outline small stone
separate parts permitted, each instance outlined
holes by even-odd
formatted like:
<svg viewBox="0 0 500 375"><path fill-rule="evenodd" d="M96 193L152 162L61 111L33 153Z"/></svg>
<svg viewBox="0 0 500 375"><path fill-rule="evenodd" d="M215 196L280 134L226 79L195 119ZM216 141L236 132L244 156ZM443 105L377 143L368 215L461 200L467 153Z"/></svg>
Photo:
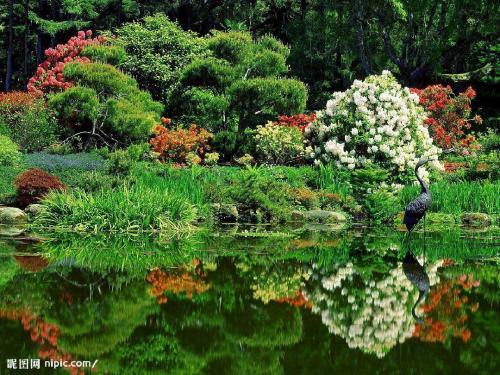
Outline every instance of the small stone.
<svg viewBox="0 0 500 375"><path fill-rule="evenodd" d="M239 217L239 213L237 208L235 205L222 203L222 204L217 203L212 205L213 209L214 209L214 213L217 219L222 222L237 222Z"/></svg>
<svg viewBox="0 0 500 375"><path fill-rule="evenodd" d="M27 221L27 217L26 213L22 210L18 208L12 207L0 207L0 224L19 224L24 223Z"/></svg>
<svg viewBox="0 0 500 375"><path fill-rule="evenodd" d="M46 210L46 206L39 204L31 204L25 208L25 212L29 215L34 217L38 215Z"/></svg>
<svg viewBox="0 0 500 375"><path fill-rule="evenodd" d="M478 227L484 227L489 226L492 224L492 220L490 216L484 213L466 213L462 215L462 224L467 226Z"/></svg>

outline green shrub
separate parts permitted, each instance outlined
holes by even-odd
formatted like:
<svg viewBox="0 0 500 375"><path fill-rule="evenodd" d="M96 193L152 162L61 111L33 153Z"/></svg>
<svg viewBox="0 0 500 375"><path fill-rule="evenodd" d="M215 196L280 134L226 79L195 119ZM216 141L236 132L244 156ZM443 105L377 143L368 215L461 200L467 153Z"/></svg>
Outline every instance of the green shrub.
<svg viewBox="0 0 500 375"><path fill-rule="evenodd" d="M76 86L62 92L53 94L49 98L49 104L56 112L60 121L65 124L70 125L75 132L85 133L88 139L97 139L102 143L109 144L117 141L125 143L136 140L146 140L159 120L163 107L160 103L153 101L149 93L139 90L136 81L111 65L98 63L71 63L65 65L64 72L66 79L76 82Z"/></svg>
<svg viewBox="0 0 500 375"><path fill-rule="evenodd" d="M9 136L23 151L27 152L40 151L58 139L59 135L59 129L54 114L46 107L44 99L36 96L30 93L20 92L12 92L8 93L0 94L0 134Z"/></svg>
<svg viewBox="0 0 500 375"><path fill-rule="evenodd" d="M113 152L108 155L107 169L109 173L114 174L123 175L127 175L131 170L134 164L144 159L145 155L150 152L151 148L149 144L135 144L137 145L132 145L125 149L120 149Z"/></svg>
<svg viewBox="0 0 500 375"><path fill-rule="evenodd" d="M304 143L304 139L301 131L297 128L291 127L280 126L272 122L268 122L265 126L258 126L255 134L256 144L256 148L257 154L262 161L269 164L286 164L294 162L303 157L305 152Z"/></svg>
<svg viewBox="0 0 500 375"><path fill-rule="evenodd" d="M15 181L17 176L21 173L24 167L20 165L15 165L13 166L0 166L0 204L11 205L15 203L17 199L17 189L15 185Z"/></svg>
<svg viewBox="0 0 500 375"><path fill-rule="evenodd" d="M231 100L232 106L231 108L239 113L240 122L240 127L244 128L249 127L254 127L267 121L274 119L280 114L293 115L304 111L307 99L307 91L305 86L302 82L291 79L257 78L237 81L229 88L227 93Z"/></svg>
<svg viewBox="0 0 500 375"><path fill-rule="evenodd" d="M254 127L276 117L280 114L293 114L303 111L307 97L307 90L300 81L282 78L288 71L286 60L290 50L273 36L265 36L254 41L250 33L241 31L226 32L216 31L206 39L208 48L213 57L196 59L183 68L179 87L172 93L169 104L169 109L174 115L205 126L214 132L225 131L237 131L249 127Z"/></svg>
<svg viewBox="0 0 500 375"><path fill-rule="evenodd" d="M484 153L496 152L496 153L500 152L500 134L490 129L489 131L483 134L478 137L478 142L481 146L481 152Z"/></svg>
<svg viewBox="0 0 500 375"><path fill-rule="evenodd" d="M8 137L0 134L0 166L11 166L15 165L19 163L21 158L21 154L18 149L18 146Z"/></svg>
<svg viewBox="0 0 500 375"><path fill-rule="evenodd" d="M169 95L179 80L180 70L196 58L202 58L208 54L204 41L192 32L182 30L182 28L163 14L146 17L140 22L127 23L116 29L113 33L118 37L113 41L116 45L124 48L126 53L126 59L121 65L122 69L137 79L142 88L150 91L155 99L167 102Z"/></svg>
<svg viewBox="0 0 500 375"><path fill-rule="evenodd" d="M87 47L83 50L82 55L87 57L93 61L118 66L122 65L125 61L127 57L125 51L122 47L118 46L108 45L92 45Z"/></svg>

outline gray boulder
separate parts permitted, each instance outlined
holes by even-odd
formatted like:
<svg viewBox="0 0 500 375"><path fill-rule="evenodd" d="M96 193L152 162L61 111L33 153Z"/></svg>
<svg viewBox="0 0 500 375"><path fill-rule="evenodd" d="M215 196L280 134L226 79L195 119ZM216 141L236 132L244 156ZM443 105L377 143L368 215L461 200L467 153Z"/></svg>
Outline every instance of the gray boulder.
<svg viewBox="0 0 500 375"><path fill-rule="evenodd" d="M0 224L21 224L26 222L27 221L27 217L26 213L22 210L18 208L12 207L0 207Z"/></svg>
<svg viewBox="0 0 500 375"><path fill-rule="evenodd" d="M39 204L31 204L25 208L25 213L32 217L38 216L38 215L46 210L46 206Z"/></svg>

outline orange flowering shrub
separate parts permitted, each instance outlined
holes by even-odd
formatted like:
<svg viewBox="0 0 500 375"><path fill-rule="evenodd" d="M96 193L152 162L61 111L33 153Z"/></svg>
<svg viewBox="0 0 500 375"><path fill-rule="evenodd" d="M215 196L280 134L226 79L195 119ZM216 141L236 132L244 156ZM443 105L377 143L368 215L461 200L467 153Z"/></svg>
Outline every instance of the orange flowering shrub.
<svg viewBox="0 0 500 375"><path fill-rule="evenodd" d="M452 337L460 337L463 342L467 342L471 339L472 334L465 324L468 319L468 312L474 313L479 307L479 303L471 303L468 296L463 294L480 285L479 280L474 280L473 275L461 275L460 277L438 284L431 292L426 303L421 306L422 311L427 315L424 324L416 324L413 336L425 342L439 342L443 343Z"/></svg>
<svg viewBox="0 0 500 375"><path fill-rule="evenodd" d="M295 307L303 307L308 309L312 309L312 302L306 299L302 291L298 290L293 296L289 297L284 297L275 299L274 301L278 303L285 303Z"/></svg>
<svg viewBox="0 0 500 375"><path fill-rule="evenodd" d="M310 115L304 114L299 114L290 116L282 115L278 117L278 125L298 128L303 134L305 129L310 123L315 121L316 117L315 113L308 114Z"/></svg>
<svg viewBox="0 0 500 375"><path fill-rule="evenodd" d="M210 149L209 142L213 139L213 135L205 129L192 124L189 129L168 129L167 126L171 123L170 119L162 118L163 125L157 125L154 130L156 136L150 140L153 150L160 155L160 160L165 161L169 160L177 163L184 164L187 162L191 155L197 156L200 163L204 160L204 156Z"/></svg>
<svg viewBox="0 0 500 375"><path fill-rule="evenodd" d="M151 286L150 292L157 300L158 305L166 303L168 299L165 293L179 294L184 293L190 300L194 294L201 294L210 288L210 285L199 279L193 279L186 271L180 274L172 273L168 273L161 269L157 268L149 272L146 278L147 282L153 285Z"/></svg>
<svg viewBox="0 0 500 375"><path fill-rule="evenodd" d="M66 189L66 185L61 182L59 178L39 169L31 169L24 172L17 177L16 182L19 203L22 207L37 202L51 190L57 190L62 191Z"/></svg>

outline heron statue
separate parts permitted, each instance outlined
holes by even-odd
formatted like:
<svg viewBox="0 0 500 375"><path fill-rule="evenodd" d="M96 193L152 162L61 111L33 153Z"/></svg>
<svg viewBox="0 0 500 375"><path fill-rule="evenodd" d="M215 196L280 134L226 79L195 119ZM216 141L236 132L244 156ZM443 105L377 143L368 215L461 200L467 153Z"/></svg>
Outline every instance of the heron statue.
<svg viewBox="0 0 500 375"><path fill-rule="evenodd" d="M414 285L416 286L419 292L419 296L412 308L412 315L417 322L417 323L422 324L424 323L423 319L417 315L415 311L418 305L423 301L424 301L430 289L430 283L429 278L424 268L418 261L410 250L408 250L403 260L403 271L408 280Z"/></svg>
<svg viewBox="0 0 500 375"><path fill-rule="evenodd" d="M415 174L418 181L421 187L421 192L419 196L418 196L407 205L405 210L403 222L406 226L409 234L412 231L422 218L424 216L424 229L425 227L425 216L427 209L431 206L432 200L431 194L428 188L418 173L418 169L430 161L432 160L426 157L425 157L420 159L417 163L415 167Z"/></svg>

